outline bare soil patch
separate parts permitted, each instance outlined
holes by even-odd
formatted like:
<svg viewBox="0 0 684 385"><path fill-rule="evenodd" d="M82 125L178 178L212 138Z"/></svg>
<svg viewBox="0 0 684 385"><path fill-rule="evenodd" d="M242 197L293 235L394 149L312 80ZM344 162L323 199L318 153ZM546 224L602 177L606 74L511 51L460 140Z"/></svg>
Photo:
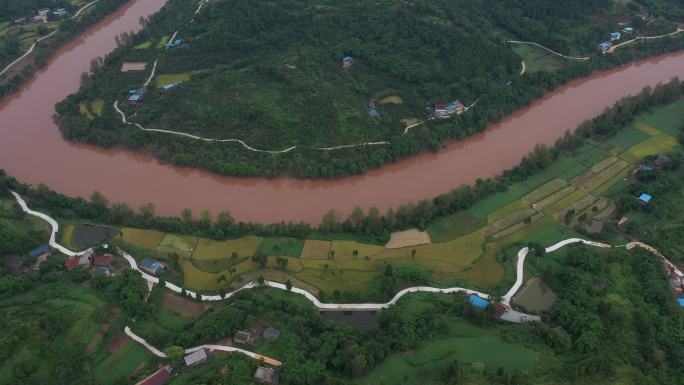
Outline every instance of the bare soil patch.
<svg viewBox="0 0 684 385"><path fill-rule="evenodd" d="M188 317L195 317L200 315L213 306L212 304L207 304L197 303L185 298L173 294L165 290L163 297L163 305L172 312L181 316Z"/></svg>
<svg viewBox="0 0 684 385"><path fill-rule="evenodd" d="M414 246L426 244L430 244L431 240L427 232L416 229L412 229L404 231L396 232L392 233L389 242L384 246L391 249L395 248L400 248Z"/></svg>
<svg viewBox="0 0 684 385"><path fill-rule="evenodd" d="M129 340L127 336L125 335L123 331L120 331L116 333L116 334L108 344L107 349L111 354L115 353L119 351L127 344Z"/></svg>
<svg viewBox="0 0 684 385"><path fill-rule="evenodd" d="M124 62L122 65L121 72L138 71L144 71L148 63L146 62Z"/></svg>

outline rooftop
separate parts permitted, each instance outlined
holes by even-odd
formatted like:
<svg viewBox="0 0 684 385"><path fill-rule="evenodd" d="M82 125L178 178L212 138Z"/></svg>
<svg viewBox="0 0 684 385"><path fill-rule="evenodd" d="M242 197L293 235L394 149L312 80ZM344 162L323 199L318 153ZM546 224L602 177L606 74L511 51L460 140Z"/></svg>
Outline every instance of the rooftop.
<svg viewBox="0 0 684 385"><path fill-rule="evenodd" d="M489 302L475 294L471 294L469 297L470 302L476 307L483 310L487 308L489 304Z"/></svg>
<svg viewBox="0 0 684 385"><path fill-rule="evenodd" d="M209 358L209 356L206 349L202 349L194 352L188 355L187 355L183 358L185 366L191 366L196 365L205 361Z"/></svg>
<svg viewBox="0 0 684 385"><path fill-rule="evenodd" d="M648 195L650 194L643 193L639 196L638 200L639 200L645 203L649 203L652 199L652 196Z"/></svg>

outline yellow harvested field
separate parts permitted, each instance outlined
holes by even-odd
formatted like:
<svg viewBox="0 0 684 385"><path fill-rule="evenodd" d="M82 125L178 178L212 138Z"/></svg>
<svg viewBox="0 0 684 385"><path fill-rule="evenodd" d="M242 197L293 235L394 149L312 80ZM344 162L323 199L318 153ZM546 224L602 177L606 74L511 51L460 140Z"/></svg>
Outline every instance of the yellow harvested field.
<svg viewBox="0 0 684 385"><path fill-rule="evenodd" d="M157 45L157 48L164 48L165 45L169 42L170 38L170 36L164 36L160 38L160 40Z"/></svg>
<svg viewBox="0 0 684 385"><path fill-rule="evenodd" d="M576 187L572 186L568 186L564 188L543 199L541 202L536 203L536 209L542 210L549 207L559 200L575 191Z"/></svg>
<svg viewBox="0 0 684 385"><path fill-rule="evenodd" d="M125 242L141 248L155 250L165 235L165 233L159 231L142 229L128 228L122 228L120 238Z"/></svg>
<svg viewBox="0 0 684 385"><path fill-rule="evenodd" d="M409 258L415 263L419 259L422 265L429 259L439 260L453 264L464 266L471 264L482 255L482 250L485 238L483 230L478 230L470 234L447 242L417 246L413 248L391 249L386 249L382 252L374 256L373 259L382 259ZM412 257L412 249L416 250L415 258Z"/></svg>
<svg viewBox="0 0 684 385"><path fill-rule="evenodd" d="M489 214L487 218L487 222L491 224L496 222L520 210L528 207L528 204L520 200L515 200Z"/></svg>
<svg viewBox="0 0 684 385"><path fill-rule="evenodd" d="M618 161L617 157L612 156L594 165L591 169L592 172L597 173L601 172L609 166Z"/></svg>
<svg viewBox="0 0 684 385"><path fill-rule="evenodd" d="M188 81L190 80L191 75L190 71L185 73L173 74L164 74L156 75L155 79L155 83L158 88L164 87L166 85L173 83Z"/></svg>
<svg viewBox="0 0 684 385"><path fill-rule="evenodd" d="M627 161L634 164L639 163L645 156L662 154L670 151L673 149L659 140L653 137L645 140L637 144L626 151L620 156Z"/></svg>
<svg viewBox="0 0 684 385"><path fill-rule="evenodd" d="M340 241L334 240L331 245L331 252L334 252L334 258L347 259L361 259L367 256L371 257L385 250L383 246L367 244L354 241ZM354 256L354 250L358 251L358 255Z"/></svg>
<svg viewBox="0 0 684 385"><path fill-rule="evenodd" d="M536 203L548 196L554 193L567 185L567 182L561 179L555 179L541 186L524 196L522 199L524 201L531 204Z"/></svg>
<svg viewBox="0 0 684 385"><path fill-rule="evenodd" d="M590 191L594 190L609 180L614 176L620 172L628 167L628 163L622 160L614 163L602 171L595 175L590 178L590 179L583 183L583 187Z"/></svg>
<svg viewBox="0 0 684 385"><path fill-rule="evenodd" d="M229 258L234 251L240 256L250 256L254 255L262 240L262 237L252 236L248 236L233 240L223 241L218 241L202 238L199 239L196 250L193 254L192 258L197 260L220 259Z"/></svg>
<svg viewBox="0 0 684 385"><path fill-rule="evenodd" d="M319 240L305 240L304 244L300 258L305 259L328 259L331 246L331 241Z"/></svg>
<svg viewBox="0 0 684 385"><path fill-rule="evenodd" d="M220 274L210 273L205 272L198 269L189 261L185 259L181 259L180 262L181 268L183 272L184 281L184 285L188 288L195 290L209 290L217 288L217 280Z"/></svg>
<svg viewBox="0 0 684 385"><path fill-rule="evenodd" d="M657 139L666 145L671 147L675 147L679 145L678 139L661 131L643 122L634 122L634 126L641 131Z"/></svg>
<svg viewBox="0 0 684 385"><path fill-rule="evenodd" d="M380 100L379 104L401 104L404 102L403 101L400 96L394 95L392 96L388 96Z"/></svg>
<svg viewBox="0 0 684 385"><path fill-rule="evenodd" d="M427 232L416 229L411 229L409 230L391 233L389 242L384 247L392 249L421 245L426 244L430 244L431 242L430 238Z"/></svg>

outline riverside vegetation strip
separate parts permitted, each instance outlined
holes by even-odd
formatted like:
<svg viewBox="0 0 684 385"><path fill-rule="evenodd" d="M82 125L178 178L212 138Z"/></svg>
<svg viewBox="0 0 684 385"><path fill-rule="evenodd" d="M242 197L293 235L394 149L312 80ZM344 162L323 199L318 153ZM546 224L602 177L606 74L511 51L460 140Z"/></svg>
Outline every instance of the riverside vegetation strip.
<svg viewBox="0 0 684 385"><path fill-rule="evenodd" d="M59 106L61 129L67 138L107 146L120 145L150 150L162 159L178 165L204 168L224 174L247 176L288 174L304 178L332 178L360 172L409 156L453 137L461 138L483 129L486 125L568 79L629 61L633 51L573 64L541 77L536 75L519 79L520 60L500 34L517 34L528 38L529 32L514 26L528 21L536 7L548 8L548 17L535 19L540 42L558 51L586 51L589 37L575 32L597 27L578 10L569 10L546 4L501 4L484 11L476 4L413 6L409 4L362 2L347 4L333 2L327 7L308 7L304 0L279 3L277 11L267 2L226 6L226 1L211 1L197 14L197 2L171 2L160 15L152 19L148 28L114 53L85 89ZM121 100L128 89L154 81L147 73L119 72L122 61L147 61L158 76L189 74L190 78L169 91L149 88L138 107L116 104L129 128L114 123L114 100ZM478 107L456 119L414 126L405 137L406 122L425 119L425 105L457 99L469 106L478 99ZM632 12L619 3L592 4L592 11L607 17L599 28L611 29L609 22L624 18ZM407 18L407 23L390 31L390 46L383 48L377 42L381 35L376 18ZM73 108L73 103L86 105L98 97L108 101L103 116L91 121ZM640 52L653 53L675 48L682 40L677 38L661 45L640 47ZM356 59L350 68L342 68L341 57L347 53ZM166 49L159 41L169 42L170 33L183 44ZM259 28L252 12L256 9L269 27ZM307 50L298 50L292 41L307 41ZM380 120L368 116L369 110L380 111ZM187 139L212 139L186 146ZM569 20L562 28L556 21L560 15ZM331 154L315 154L315 149L336 150ZM381 103L389 97L402 103ZM235 144L217 143L222 138ZM445 36L435 40L428 36Z"/></svg>

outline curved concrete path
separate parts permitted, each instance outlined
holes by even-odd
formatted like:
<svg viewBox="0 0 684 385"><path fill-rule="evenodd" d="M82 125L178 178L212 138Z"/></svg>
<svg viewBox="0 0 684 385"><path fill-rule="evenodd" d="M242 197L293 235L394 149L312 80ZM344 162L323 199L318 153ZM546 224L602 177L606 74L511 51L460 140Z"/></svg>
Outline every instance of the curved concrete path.
<svg viewBox="0 0 684 385"><path fill-rule="evenodd" d="M204 349L215 351L220 351L243 354L249 357L269 364L275 366L279 366L283 363L279 361L253 352L246 350L234 347L222 345L203 345L186 349L185 348L184 353L189 354ZM166 358L167 354L157 348L149 343L143 338L134 333L127 325L124 329L125 334L135 341L142 345L157 357Z"/></svg>
<svg viewBox="0 0 684 385"><path fill-rule="evenodd" d="M580 57L571 56L565 55L544 46L540 44L533 42L526 41L508 40L507 43L518 44L522 44L533 45L543 49L551 53L564 58L572 60L588 60L591 58L590 56Z"/></svg>
<svg viewBox="0 0 684 385"><path fill-rule="evenodd" d="M0 73L0 77L4 75L8 71L12 68L23 59L29 55L33 52L38 43L52 36L60 30L58 29L55 30L47 35L42 37L35 41L25 53L6 66ZM84 11L91 6L100 0L95 0L80 8L70 19L71 20L76 18Z"/></svg>
<svg viewBox="0 0 684 385"><path fill-rule="evenodd" d="M369 303L351 304L323 303L311 293L301 288L293 287L289 290L305 297L319 310L338 311L357 311L380 310L387 308L395 304L402 297L411 293L422 292L442 294L452 294L456 293L475 294L485 299L494 300L494 297L482 292L461 287L443 288L438 288L426 286L418 286L404 289L397 293L388 303ZM533 320L538 321L540 317L517 312L511 308L510 301L524 283L524 264L530 248L524 247L519 251L516 266L516 281L507 293L501 298L501 303L507 306L510 314L504 314L501 319L517 322ZM259 287L258 283L250 282L229 293L222 295L204 295L181 287L170 282L163 282L166 288L178 294L183 294L202 301L213 302L226 300L243 290ZM55 235L58 230L58 223L47 215L36 211L30 210L19 194L12 192L23 211L47 221L52 227L50 242L51 246L70 256L82 255L90 250L77 253L73 252L58 244L55 240ZM546 248L545 252L550 253L571 244L580 243L601 248L612 248L613 246L602 243L576 238L570 238L559 242ZM123 250L117 249L119 253L129 264L132 269L138 271L148 283L159 284L160 279L145 272L140 269L135 258ZM637 247L643 248L663 259L679 276L684 276L680 270L653 247L640 242L632 242L623 246L614 246L630 249ZM284 290L288 290L285 284L271 281L265 281L264 286Z"/></svg>

